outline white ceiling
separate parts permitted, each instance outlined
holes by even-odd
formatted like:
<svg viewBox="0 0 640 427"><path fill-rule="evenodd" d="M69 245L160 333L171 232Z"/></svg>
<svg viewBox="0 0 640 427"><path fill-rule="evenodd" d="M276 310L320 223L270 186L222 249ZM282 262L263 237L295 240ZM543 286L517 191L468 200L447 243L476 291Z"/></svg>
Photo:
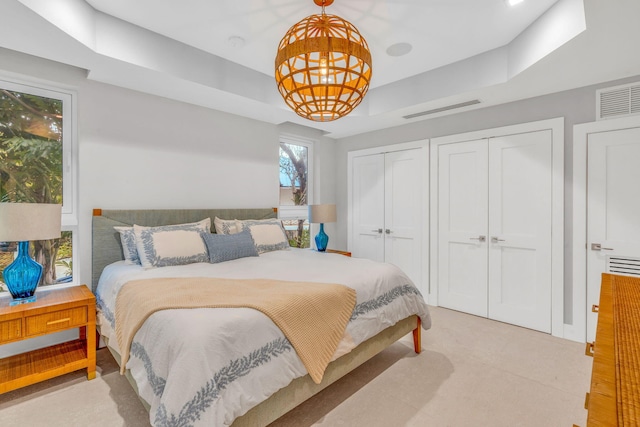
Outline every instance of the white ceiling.
<svg viewBox="0 0 640 427"><path fill-rule="evenodd" d="M331 6L326 7L326 13L337 15L353 23L368 42L374 62L374 72L371 87L380 86L461 60L508 44L558 0L530 0L510 8L504 0L392 0L382 1L360 0L336 0ZM274 61L278 44L290 27L307 16L320 13L321 9L311 0L182 0L86 0L94 9L268 75L274 76ZM392 57L386 54L387 47L400 42L410 43L414 49L404 58ZM243 46L234 47L228 40L232 37L241 37L245 42Z"/></svg>
<svg viewBox="0 0 640 427"><path fill-rule="evenodd" d="M369 44L373 58L373 82L365 100L351 115L333 122L319 123L302 119L286 108L272 78L277 45L290 26L321 9L310 0L49 0L1 0L0 13L5 18L0 29L0 46L86 69L88 78L277 124L291 122L321 130L331 137L338 138L424 119L405 120L402 116L479 98L480 104L455 111L482 107L640 74L640 57L637 53L640 28L635 22L640 13L640 0L527 0L512 8L503 0L338 0L325 11L341 16L356 25ZM406 55L397 57L386 54L387 47L397 43L410 43L413 49Z"/></svg>

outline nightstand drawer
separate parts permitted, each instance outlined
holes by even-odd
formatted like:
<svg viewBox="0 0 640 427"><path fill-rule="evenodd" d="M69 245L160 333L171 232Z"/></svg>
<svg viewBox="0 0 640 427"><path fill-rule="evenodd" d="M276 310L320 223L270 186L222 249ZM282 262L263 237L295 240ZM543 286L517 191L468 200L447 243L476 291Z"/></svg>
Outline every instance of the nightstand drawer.
<svg viewBox="0 0 640 427"><path fill-rule="evenodd" d="M38 315L30 316L26 317L25 334L27 336L67 329L75 326L79 326L87 323L87 306L68 309Z"/></svg>
<svg viewBox="0 0 640 427"><path fill-rule="evenodd" d="M0 343L14 340L22 336L22 319L14 319L2 322L0 322Z"/></svg>

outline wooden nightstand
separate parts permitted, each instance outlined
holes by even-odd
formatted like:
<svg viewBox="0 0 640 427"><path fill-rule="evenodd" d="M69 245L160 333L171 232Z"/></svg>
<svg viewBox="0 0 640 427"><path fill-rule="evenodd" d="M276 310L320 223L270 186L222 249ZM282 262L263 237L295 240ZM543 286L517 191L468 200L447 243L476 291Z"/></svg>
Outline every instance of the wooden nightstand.
<svg viewBox="0 0 640 427"><path fill-rule="evenodd" d="M0 345L74 328L80 328L80 335L79 339L0 359L0 394L81 369L87 369L88 380L95 378L96 368L95 297L86 285L37 292L37 301L30 303L10 306L11 296L0 297Z"/></svg>
<svg viewBox="0 0 640 427"><path fill-rule="evenodd" d="M335 253L343 255L349 257L351 257L351 252L338 250L328 249L327 248L325 252L330 253Z"/></svg>

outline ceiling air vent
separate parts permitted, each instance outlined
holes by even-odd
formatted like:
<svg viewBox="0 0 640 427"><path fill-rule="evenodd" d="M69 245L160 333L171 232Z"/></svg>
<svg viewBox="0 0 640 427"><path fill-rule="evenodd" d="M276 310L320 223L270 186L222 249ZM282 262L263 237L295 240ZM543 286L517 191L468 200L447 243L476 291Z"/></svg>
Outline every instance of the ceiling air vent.
<svg viewBox="0 0 640 427"><path fill-rule="evenodd" d="M640 114L640 82L603 89L596 91L597 101L597 110L596 112L598 120L610 118L614 118L633 115Z"/></svg>
<svg viewBox="0 0 640 427"><path fill-rule="evenodd" d="M438 108L417 113L407 115L402 117L405 119L409 119L438 113L451 110L465 107L478 104L480 103L480 100L475 99L475 100L468 101L461 103Z"/></svg>

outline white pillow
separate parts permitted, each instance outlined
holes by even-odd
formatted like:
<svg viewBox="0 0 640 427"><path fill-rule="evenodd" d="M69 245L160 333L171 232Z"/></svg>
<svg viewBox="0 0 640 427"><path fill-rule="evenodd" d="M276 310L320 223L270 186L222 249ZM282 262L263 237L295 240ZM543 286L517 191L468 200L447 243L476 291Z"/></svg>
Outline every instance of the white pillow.
<svg viewBox="0 0 640 427"><path fill-rule="evenodd" d="M237 220L226 220L216 217L214 219L214 223L215 229L217 234L225 234L223 235L236 234L242 230L236 226Z"/></svg>
<svg viewBox="0 0 640 427"><path fill-rule="evenodd" d="M126 264L140 264L140 260L138 255L135 236L133 229L133 226L114 226L114 229L120 233L121 242L125 261Z"/></svg>
<svg viewBox="0 0 640 427"><path fill-rule="evenodd" d="M196 223L172 225L153 227L133 226L137 250L142 266L146 268L189 264L209 261L207 248L202 236L210 231L210 217Z"/></svg>
<svg viewBox="0 0 640 427"><path fill-rule="evenodd" d="M289 242L280 220L276 219L266 219L264 220L252 220L236 221L236 226L239 231L249 230L254 241L259 254L266 252L280 250L289 248Z"/></svg>

